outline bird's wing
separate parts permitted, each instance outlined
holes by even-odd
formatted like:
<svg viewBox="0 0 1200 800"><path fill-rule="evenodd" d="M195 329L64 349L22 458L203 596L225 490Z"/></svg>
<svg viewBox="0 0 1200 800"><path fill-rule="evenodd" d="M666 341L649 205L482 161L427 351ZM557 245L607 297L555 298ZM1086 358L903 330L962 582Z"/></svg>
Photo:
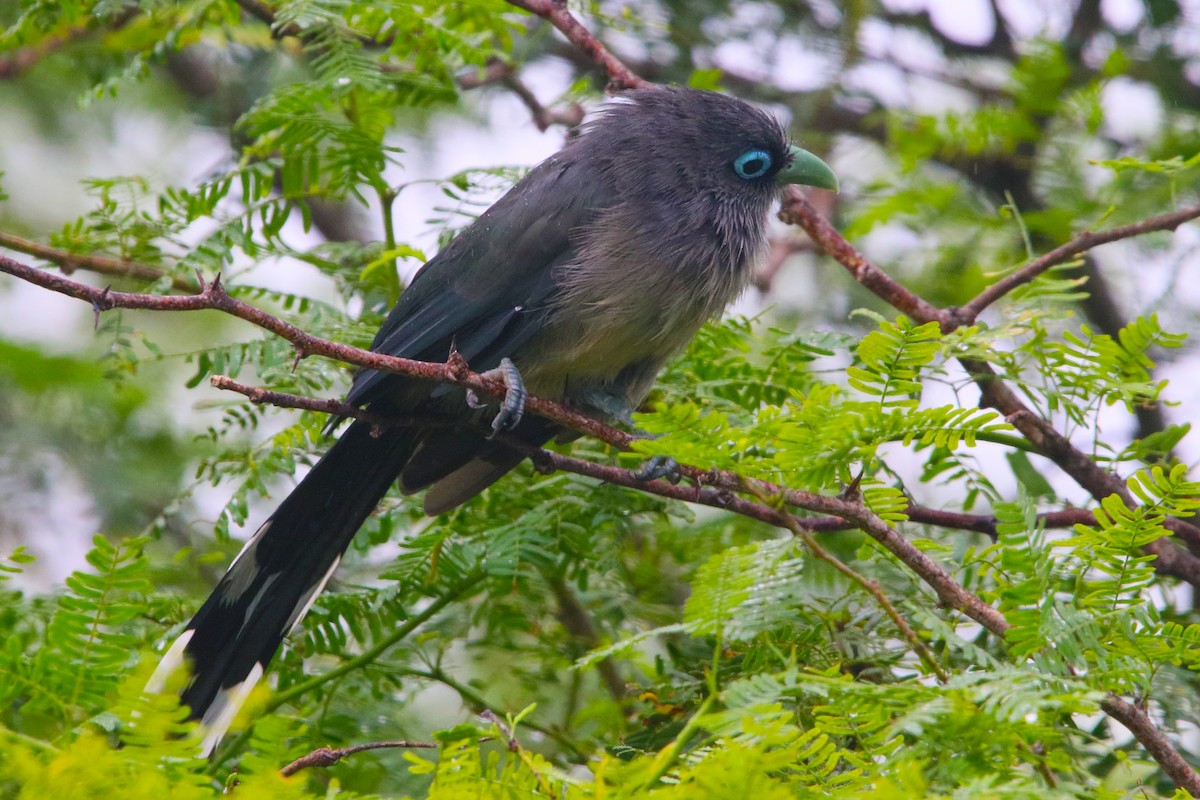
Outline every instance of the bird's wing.
<svg viewBox="0 0 1200 800"><path fill-rule="evenodd" d="M400 357L442 362L453 345L477 372L495 368L502 357L510 357L544 325L547 303L556 291L552 275L553 269L574 259L574 232L615 201L566 151L542 163L420 270L376 335L371 350ZM366 370L357 374L346 401L362 405L395 393L407 381L404 377Z"/></svg>

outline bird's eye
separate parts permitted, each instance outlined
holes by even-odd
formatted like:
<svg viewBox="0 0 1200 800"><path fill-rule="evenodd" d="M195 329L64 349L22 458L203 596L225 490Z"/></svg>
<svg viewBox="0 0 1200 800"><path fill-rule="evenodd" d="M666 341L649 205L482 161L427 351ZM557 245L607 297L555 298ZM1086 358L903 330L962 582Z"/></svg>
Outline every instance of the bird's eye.
<svg viewBox="0 0 1200 800"><path fill-rule="evenodd" d="M772 156L767 152L760 149L754 149L744 152L733 161L733 168L738 177L748 181L764 176L772 167Z"/></svg>

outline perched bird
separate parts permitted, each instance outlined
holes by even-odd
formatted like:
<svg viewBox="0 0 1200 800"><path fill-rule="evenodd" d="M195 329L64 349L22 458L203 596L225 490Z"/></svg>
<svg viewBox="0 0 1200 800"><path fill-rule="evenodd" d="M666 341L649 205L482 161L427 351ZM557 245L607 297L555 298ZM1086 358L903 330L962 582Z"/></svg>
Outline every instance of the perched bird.
<svg viewBox="0 0 1200 800"><path fill-rule="evenodd" d="M543 418L521 414L520 388L606 418L625 419L644 399L663 364L743 290L765 246L769 211L783 184L799 183L837 190L836 176L818 157L789 144L782 128L770 115L734 98L688 88L638 89L611 103L559 152L538 165L419 271L375 336L371 350L401 357L442 363L455 348L476 371L499 370L513 389L492 426L525 443L539 445L564 432ZM150 689L159 689L182 660L192 672L181 699L207 729L206 750L213 748L293 625L299 621L331 575L356 532L395 480L408 494L426 489L424 509L434 515L468 501L517 465L524 456L479 424L485 412L461 388L364 369L355 378L346 401L386 416L446 416L463 424L378 428L354 421L252 537L161 663Z"/></svg>

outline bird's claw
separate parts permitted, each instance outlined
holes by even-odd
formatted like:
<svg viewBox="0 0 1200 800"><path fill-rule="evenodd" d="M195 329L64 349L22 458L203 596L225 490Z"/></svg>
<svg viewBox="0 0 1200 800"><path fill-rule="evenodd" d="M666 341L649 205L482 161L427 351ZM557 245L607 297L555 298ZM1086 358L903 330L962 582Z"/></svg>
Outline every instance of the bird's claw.
<svg viewBox="0 0 1200 800"><path fill-rule="evenodd" d="M635 409L631 407L627 399L619 395L601 390L594 390L580 393L575 399L592 411L599 412L601 418L621 423L630 428L635 429L632 416Z"/></svg>
<svg viewBox="0 0 1200 800"><path fill-rule="evenodd" d="M493 435L514 429L523 418L526 399L528 395L520 372L510 359L504 357L496 369L488 372L488 377L497 377L502 381L507 389L499 411L492 422ZM471 402L470 395L467 403Z"/></svg>
<svg viewBox="0 0 1200 800"><path fill-rule="evenodd" d="M632 473L633 478L638 481L643 482L664 478L673 484L679 483L682 478L679 466L675 459L669 456L657 455L645 461L641 467Z"/></svg>

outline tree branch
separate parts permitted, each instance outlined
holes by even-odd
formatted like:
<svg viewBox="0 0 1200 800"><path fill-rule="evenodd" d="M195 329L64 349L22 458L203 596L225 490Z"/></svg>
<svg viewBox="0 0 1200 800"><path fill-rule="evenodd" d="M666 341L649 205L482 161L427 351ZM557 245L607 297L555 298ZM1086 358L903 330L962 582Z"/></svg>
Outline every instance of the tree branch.
<svg viewBox="0 0 1200 800"><path fill-rule="evenodd" d="M975 359L958 359L981 390L981 407L995 407L1042 452L1099 501L1115 493L1131 508L1136 504L1121 478L1093 462L1047 421L1034 414L996 374L989 363ZM787 222L801 225L819 245L871 291L920 322L938 321L945 331L962 322L950 311L933 308L897 283L855 250L796 190L788 190L780 216ZM1200 797L1200 776L1185 760L1142 710L1113 693L1100 704L1104 711L1130 729L1141 744L1180 787ZM990 297L988 303L1039 274L1029 269L1036 265L1042 272L1051 266L1049 255L1060 252L1063 261L1097 245L1155 230L1171 229L1200 215L1200 208L1192 208L1100 234L1086 233L1018 272L1024 280L1010 281L1003 292L981 293ZM1144 549L1156 556L1154 568L1200 586L1200 559L1160 538ZM974 617L990 631L999 635L1010 626L1000 613L987 606L987 621ZM1200 528L1176 519L1172 529L1189 541L1200 540ZM865 517L853 520L883 543L889 530L871 531L878 524ZM975 598L955 583L953 587Z"/></svg>
<svg viewBox="0 0 1200 800"><path fill-rule="evenodd" d="M362 752L381 749L437 749L437 743L401 740L366 743L340 748L321 747L293 761L280 770L280 776L289 777L306 768L332 766L344 758Z"/></svg>
<svg viewBox="0 0 1200 800"><path fill-rule="evenodd" d="M544 19L557 29L580 51L607 75L609 80L608 90L612 92L647 87L649 83L634 73L620 60L615 56L569 11L565 0L507 0L512 4Z"/></svg>
<svg viewBox="0 0 1200 800"><path fill-rule="evenodd" d="M1156 728L1152 721L1143 709L1114 694L1110 694L1101 704L1102 709L1111 717L1129 729L1137 740L1179 787L1184 789L1194 797L1200 797L1200 776L1174 747L1166 736Z"/></svg>
<svg viewBox="0 0 1200 800"><path fill-rule="evenodd" d="M166 271L133 261L106 256L79 254L52 247L8 233L0 232L0 246L53 263L68 275L79 269L106 275L132 278L153 283L167 275ZM171 285L178 290L191 293L198 291L199 287L194 281L172 276Z"/></svg>
<svg viewBox="0 0 1200 800"><path fill-rule="evenodd" d="M985 309L1017 287L1028 283L1052 267L1065 263L1097 246L1158 231L1172 231L1186 222L1200 218L1200 204L1134 223L1099 232L1084 231L1071 240L1035 259L1023 267L996 281L963 306L949 311L954 327L972 324Z"/></svg>
<svg viewBox="0 0 1200 800"><path fill-rule="evenodd" d="M17 78L31 68L43 58L52 54L66 45L86 37L98 29L98 25L86 23L69 27L61 33L51 35L37 43L18 49L10 55L0 60L0 80ZM116 30L122 28L140 12L137 8L130 8L112 18L111 22L103 24L104 29Z"/></svg>
<svg viewBox="0 0 1200 800"><path fill-rule="evenodd" d="M811 203L797 187L789 186L784 190L779 217L784 223L801 226L819 247L849 271L853 279L900 311L919 321L937 320L944 325L949 323L947 315L939 308L925 300L891 277L856 250Z"/></svg>
<svg viewBox="0 0 1200 800"><path fill-rule="evenodd" d="M995 408L1044 455L1049 458L1099 501L1112 494L1120 495L1131 507L1134 503L1122 479L1099 465L1073 445L1047 421L1034 413L994 371L990 364L976 359L958 359L982 392L980 406ZM922 323L936 320L946 332L974 318L937 307L918 297L863 256L792 186L785 193L780 219L801 226L822 249L847 269L856 280L891 305ZM1153 231L1171 229L1200 215L1200 205L1098 234L1086 233L1039 259L1005 279L1006 291L1029 281L1055 264L1064 262L1092 247ZM1158 568L1200 586L1200 560L1160 540L1147 549L1159 556ZM1188 543L1200 543L1200 527L1177 519L1170 528ZM985 306L1003 295L991 292L990 287L962 308L969 309L986 296Z"/></svg>

